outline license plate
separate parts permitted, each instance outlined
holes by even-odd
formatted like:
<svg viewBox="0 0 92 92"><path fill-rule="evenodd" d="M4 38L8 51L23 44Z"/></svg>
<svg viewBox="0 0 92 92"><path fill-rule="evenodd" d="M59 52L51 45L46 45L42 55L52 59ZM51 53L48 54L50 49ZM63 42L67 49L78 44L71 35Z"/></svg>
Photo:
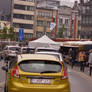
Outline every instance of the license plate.
<svg viewBox="0 0 92 92"><path fill-rule="evenodd" d="M51 84L51 80L47 79L31 79L31 83L36 84Z"/></svg>

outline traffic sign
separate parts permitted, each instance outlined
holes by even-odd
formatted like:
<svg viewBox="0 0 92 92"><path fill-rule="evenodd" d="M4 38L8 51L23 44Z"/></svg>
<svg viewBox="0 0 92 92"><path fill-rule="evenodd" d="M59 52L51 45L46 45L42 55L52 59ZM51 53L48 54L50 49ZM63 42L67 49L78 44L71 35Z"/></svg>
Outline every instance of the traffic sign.
<svg viewBox="0 0 92 92"><path fill-rule="evenodd" d="M19 29L19 41L23 41L23 39L24 29Z"/></svg>

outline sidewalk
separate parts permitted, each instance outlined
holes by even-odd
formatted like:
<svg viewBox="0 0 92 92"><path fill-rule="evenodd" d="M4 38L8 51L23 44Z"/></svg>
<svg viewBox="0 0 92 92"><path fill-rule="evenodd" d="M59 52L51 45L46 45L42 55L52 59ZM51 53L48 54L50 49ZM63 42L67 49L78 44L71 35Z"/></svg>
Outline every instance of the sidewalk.
<svg viewBox="0 0 92 92"><path fill-rule="evenodd" d="M74 66L73 69L72 69L70 65L67 65L68 68L73 70L79 72L81 72L80 70L80 66ZM92 73L91 76L89 74L89 67L85 67L85 68L84 72L81 73L85 73L84 74L92 78Z"/></svg>

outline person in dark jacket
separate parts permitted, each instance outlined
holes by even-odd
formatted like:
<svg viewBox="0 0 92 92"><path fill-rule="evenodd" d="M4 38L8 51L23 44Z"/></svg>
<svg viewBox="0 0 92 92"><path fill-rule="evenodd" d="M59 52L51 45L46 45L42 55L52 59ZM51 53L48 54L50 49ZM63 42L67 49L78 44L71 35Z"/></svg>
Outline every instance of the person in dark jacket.
<svg viewBox="0 0 92 92"><path fill-rule="evenodd" d="M89 69L90 69L89 75L91 76L92 68L92 48L89 52L89 54L90 52L88 61L89 65Z"/></svg>
<svg viewBox="0 0 92 92"><path fill-rule="evenodd" d="M69 50L69 55L71 58L71 62L70 60L71 64L71 68L73 69L75 62L75 53L73 49L71 47Z"/></svg>

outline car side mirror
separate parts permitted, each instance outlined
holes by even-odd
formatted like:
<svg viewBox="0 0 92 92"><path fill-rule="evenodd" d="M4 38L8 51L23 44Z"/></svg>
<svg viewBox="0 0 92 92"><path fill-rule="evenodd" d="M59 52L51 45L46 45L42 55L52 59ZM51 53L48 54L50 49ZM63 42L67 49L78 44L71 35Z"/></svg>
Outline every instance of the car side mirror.
<svg viewBox="0 0 92 92"><path fill-rule="evenodd" d="M2 70L3 70L7 72L8 72L8 66L2 66Z"/></svg>

